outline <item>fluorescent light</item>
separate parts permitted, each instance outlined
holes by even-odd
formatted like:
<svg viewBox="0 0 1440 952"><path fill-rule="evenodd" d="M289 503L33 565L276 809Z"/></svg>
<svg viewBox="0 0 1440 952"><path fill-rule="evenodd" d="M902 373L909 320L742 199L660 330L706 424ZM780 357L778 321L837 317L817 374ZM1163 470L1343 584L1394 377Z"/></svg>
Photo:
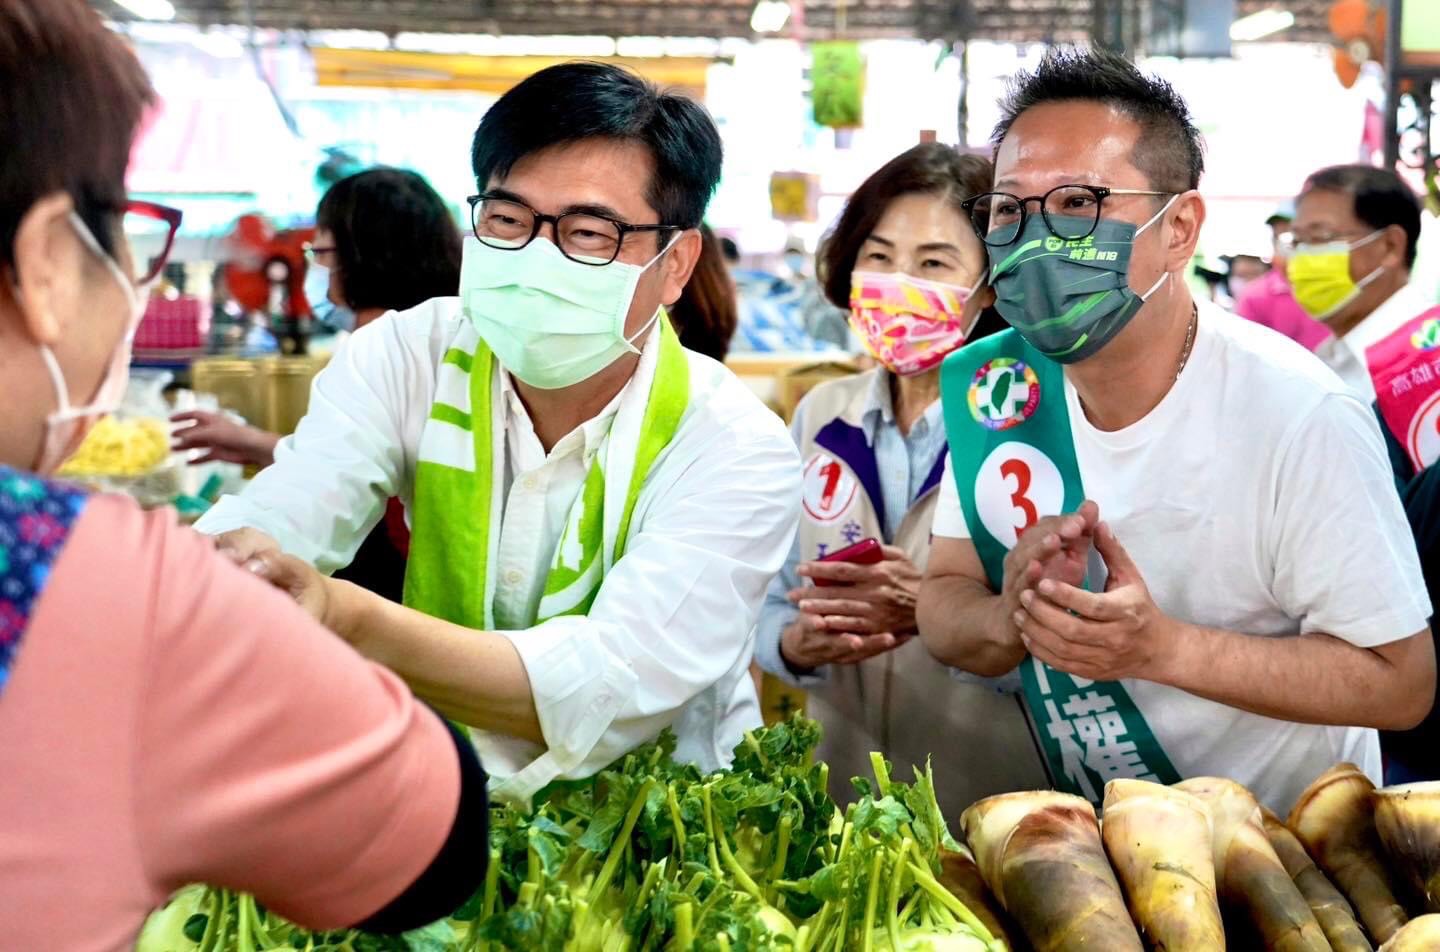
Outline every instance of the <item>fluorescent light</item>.
<svg viewBox="0 0 1440 952"><path fill-rule="evenodd" d="M209 56L220 59L232 59L241 57L244 52L244 47L240 40L231 33L218 28L213 29L197 34L192 41L193 45Z"/></svg>
<svg viewBox="0 0 1440 952"><path fill-rule="evenodd" d="M307 39L312 46L349 49L385 50L390 48L390 40L385 32L353 29L339 29L337 30L315 30L309 31Z"/></svg>
<svg viewBox="0 0 1440 952"><path fill-rule="evenodd" d="M173 20L176 13L174 6L169 0L115 0L118 4L140 18L150 20Z"/></svg>
<svg viewBox="0 0 1440 952"><path fill-rule="evenodd" d="M1287 10L1268 8L1234 21L1230 28L1230 38L1237 42L1255 41L1291 27L1295 21L1294 14Z"/></svg>
<svg viewBox="0 0 1440 952"><path fill-rule="evenodd" d="M789 18L791 11L790 4L784 0L757 0L750 23L752 30L758 33L770 33L779 32L785 25Z"/></svg>

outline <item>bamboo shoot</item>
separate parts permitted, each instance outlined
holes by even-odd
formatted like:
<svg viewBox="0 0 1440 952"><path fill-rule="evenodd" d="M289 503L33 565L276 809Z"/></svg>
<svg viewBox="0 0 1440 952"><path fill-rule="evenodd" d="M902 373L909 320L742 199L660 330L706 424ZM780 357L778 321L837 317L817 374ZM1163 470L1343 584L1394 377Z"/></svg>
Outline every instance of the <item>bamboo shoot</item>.
<svg viewBox="0 0 1440 952"><path fill-rule="evenodd" d="M985 882L1028 939L1035 952L1143 952L1141 944L1104 851L1094 808L1083 798L1052 791L1032 791L989 797L971 806L962 816L962 825Z"/></svg>
<svg viewBox="0 0 1440 952"><path fill-rule="evenodd" d="M1394 894L1382 865L1372 803L1374 785L1357 766L1343 762L1320 776L1304 792L1290 814L1288 824L1313 858L1348 898L1370 936L1377 942L1387 942L1409 919Z"/></svg>
<svg viewBox="0 0 1440 952"><path fill-rule="evenodd" d="M1266 834L1290 877L1306 900L1334 952L1373 952L1373 947L1365 935L1348 901L1316 865L1294 834L1277 816L1262 808Z"/></svg>
<svg viewBox="0 0 1440 952"><path fill-rule="evenodd" d="M1440 948L1440 914L1427 914L1414 919L1401 929L1388 941L1382 946L1379 952L1434 952Z"/></svg>
<svg viewBox="0 0 1440 952"><path fill-rule="evenodd" d="M1269 952L1332 952L1330 944L1305 899L1286 870L1266 835L1258 803L1244 786L1226 779L1206 777L1184 781L1176 787L1197 797L1208 806L1212 821L1215 870L1221 894L1228 904L1243 911Z"/></svg>
<svg viewBox="0 0 1440 952"><path fill-rule="evenodd" d="M1216 872L1212 856L1212 831L1210 814L1205 804L1191 794L1146 780L1112 780L1105 788L1102 839L1124 890L1132 916L1148 946L1167 952L1212 952L1225 949L1225 936L1216 891Z"/></svg>
<svg viewBox="0 0 1440 952"><path fill-rule="evenodd" d="M1431 781L1386 788L1376 791L1374 800L1375 824L1380 841L1394 869L1404 875L1422 911L1429 913L1440 913L1440 782Z"/></svg>

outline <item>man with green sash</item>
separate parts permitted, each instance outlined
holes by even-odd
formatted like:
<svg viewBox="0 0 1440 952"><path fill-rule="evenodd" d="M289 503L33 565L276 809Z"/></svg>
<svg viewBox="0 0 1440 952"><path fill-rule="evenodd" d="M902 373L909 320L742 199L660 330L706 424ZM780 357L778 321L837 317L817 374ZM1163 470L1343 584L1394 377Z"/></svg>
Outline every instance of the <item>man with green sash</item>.
<svg viewBox="0 0 1440 952"><path fill-rule="evenodd" d="M997 307L1013 329L965 347L946 361L941 384L952 463L934 523L935 540L919 605L920 634L937 658L972 675L999 677L1020 668L1023 699L1056 786L1098 800L1110 779L1136 776L1168 783L1192 775L1232 776L1275 810L1287 810L1303 787L1337 760L1353 760L1380 781L1377 728L1413 726L1430 709L1436 669L1427 624L1430 607L1375 417L1317 358L1281 336L1192 299L1183 279L1206 214L1197 189L1203 165L1199 136L1176 90L1109 52L1060 49L1014 83L997 130L995 191L970 200L973 223L989 247Z"/></svg>
<svg viewBox="0 0 1440 952"><path fill-rule="evenodd" d="M383 317L354 334L316 381L308 415L243 494L222 501L199 525L238 559L283 586L358 650L400 674L417 694L452 720L469 726L499 796L524 800L553 780L587 776L669 726L678 733L680 757L715 769L760 715L749 673L750 633L769 580L788 554L798 517L801 466L782 422L723 366L681 348L662 308L677 299L701 251L699 226L722 165L718 131L702 107L612 66L577 63L544 69L492 105L476 131L472 158L479 193L471 198L459 294ZM393 496L403 500L412 532L403 607L319 575L346 564Z"/></svg>

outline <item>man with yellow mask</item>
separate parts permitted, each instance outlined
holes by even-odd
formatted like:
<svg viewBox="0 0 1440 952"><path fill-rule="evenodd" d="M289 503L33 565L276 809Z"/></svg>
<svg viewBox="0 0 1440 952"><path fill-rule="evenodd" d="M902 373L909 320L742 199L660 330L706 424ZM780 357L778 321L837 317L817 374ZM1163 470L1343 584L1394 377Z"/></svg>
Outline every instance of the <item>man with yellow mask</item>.
<svg viewBox="0 0 1440 952"><path fill-rule="evenodd" d="M1288 269L1298 302L1308 313L1327 324L1336 336L1315 350L1351 387L1373 402L1384 431L1395 476L1418 549L1428 591L1440 594L1440 469L1431 466L1440 456L1440 308L1410 281L1421 224L1421 205L1413 191L1393 172L1361 165L1330 167L1310 176L1297 203L1297 215L1288 244L1294 251ZM1415 730L1381 733L1388 783L1440 779L1440 757L1436 757L1434 739L1440 732L1440 716L1433 713Z"/></svg>
<svg viewBox="0 0 1440 952"><path fill-rule="evenodd" d="M709 770L720 767L759 714L750 672L750 634L769 580L784 562L797 526L801 473L797 451L782 422L720 363L682 349L662 309L678 299L702 251L699 225L722 168L719 132L702 107L613 66L574 62L542 70L492 105L475 133L472 162L478 183L462 257L459 294L383 316L355 333L316 381L308 414L244 494L223 500L199 525L236 558L283 587L361 653L388 666L445 716L468 726L501 798L524 800L553 780L588 776L670 726L678 736L678 756ZM393 495L404 501L412 538L402 606L319 575L347 564Z"/></svg>
<svg viewBox="0 0 1440 952"><path fill-rule="evenodd" d="M1291 234L1281 242L1288 259L1287 274L1300 307L1331 330L1335 337L1314 350L1361 397L1377 400L1390 432L1408 445L1414 398L1440 388L1440 376L1425 354L1440 343L1440 335L1422 347L1409 345L1416 327L1400 333L1421 318L1440 318L1436 305L1409 283L1420 231L1421 206L1413 191L1393 172L1363 165L1328 167L1309 176L1298 199ZM1427 465L1440 451L1440 433L1426 434L1423 449Z"/></svg>

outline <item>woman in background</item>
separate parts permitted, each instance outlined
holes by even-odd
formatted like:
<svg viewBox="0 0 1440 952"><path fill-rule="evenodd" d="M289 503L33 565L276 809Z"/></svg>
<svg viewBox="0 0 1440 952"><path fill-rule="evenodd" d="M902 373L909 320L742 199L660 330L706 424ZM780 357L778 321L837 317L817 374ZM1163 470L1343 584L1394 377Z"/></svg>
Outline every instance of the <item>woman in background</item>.
<svg viewBox="0 0 1440 952"><path fill-rule="evenodd" d="M763 669L810 692L806 710L826 727L819 755L832 764L832 794L847 797L849 777L869 774L868 753L877 749L896 764L903 779L934 750L965 751L934 765L948 816L984 795L1045 783L1015 701L985 686L957 681L916 639L915 598L928 554L932 518L947 451L939 394L939 369L944 358L964 343L1002 327L993 316L981 322L993 294L985 284L987 256L960 202L991 189L991 163L937 142L916 146L888 163L859 186L819 251L820 275L828 300L849 310L851 327L879 363L875 370L819 385L801 401L791 427L806 467L801 525L791 556L771 586L757 628L757 658ZM866 538L881 544L879 562L867 565L822 560Z"/></svg>
<svg viewBox="0 0 1440 952"><path fill-rule="evenodd" d="M445 203L420 175L410 171L383 167L360 172L334 183L317 208L316 237L310 249L310 267L329 274L327 297L332 305L352 311L356 331L386 312L406 310L432 298L457 294L461 255L461 235ZM176 433L175 450L203 450L196 463L218 460L262 468L273 462L280 436L218 413L195 411L175 415L175 423L190 424ZM393 499L384 517L361 546L352 563L335 575L397 602L401 600L409 538L402 507Z"/></svg>
<svg viewBox="0 0 1440 952"><path fill-rule="evenodd" d="M684 347L723 362L726 356L738 322L737 290L720 243L708 225L701 225L702 250L696 266L678 301L667 309L671 321Z"/></svg>

